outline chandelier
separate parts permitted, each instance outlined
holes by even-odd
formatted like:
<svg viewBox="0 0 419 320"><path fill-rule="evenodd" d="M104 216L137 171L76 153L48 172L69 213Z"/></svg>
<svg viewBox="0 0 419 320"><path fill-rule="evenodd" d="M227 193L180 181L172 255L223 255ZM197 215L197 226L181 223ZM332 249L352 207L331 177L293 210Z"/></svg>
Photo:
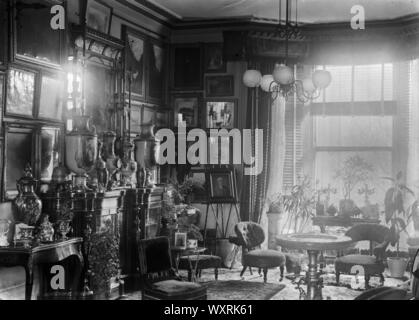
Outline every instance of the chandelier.
<svg viewBox="0 0 419 320"><path fill-rule="evenodd" d="M327 70L315 70L310 77L300 80L295 79L293 68L287 66L289 42L291 38L296 39L302 35L298 27L297 18L298 13L296 5L295 14L295 23L290 22L291 8L291 0L286 0L286 14L285 25L281 21L282 15L281 11L282 7L282 0L279 0L279 20L277 30L277 34L279 38L285 38L285 58L283 63L277 63L274 68L272 74L264 75L258 70L251 69L246 71L243 76L243 81L246 86L250 88L260 87L263 91L272 93L273 101L280 95L286 99L291 95L295 94L301 102L305 103L319 97L322 91L329 86L332 80L331 75Z"/></svg>

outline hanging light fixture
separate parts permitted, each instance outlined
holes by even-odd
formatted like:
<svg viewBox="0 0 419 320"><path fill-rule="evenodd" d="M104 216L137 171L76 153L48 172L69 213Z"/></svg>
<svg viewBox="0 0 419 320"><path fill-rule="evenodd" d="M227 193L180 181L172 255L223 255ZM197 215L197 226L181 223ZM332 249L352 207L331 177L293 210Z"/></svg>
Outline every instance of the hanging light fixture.
<svg viewBox="0 0 419 320"><path fill-rule="evenodd" d="M272 73L267 75L262 75L260 71L252 69L245 72L243 76L243 82L247 87L252 88L260 87L264 92L271 92L274 100L279 96L286 98L295 93L300 101L305 103L319 97L322 91L329 86L332 80L331 75L327 70L315 70L311 77L300 80L295 79L294 74L294 68L287 66L289 42L290 39L299 37L301 33L298 27L297 18L298 13L296 5L295 24L290 23L291 3L292 0L286 0L286 15L285 24L281 23L282 13L281 15L282 4L282 0L279 0L279 20L277 33L280 38L285 38L285 56L284 63L280 63L276 64Z"/></svg>

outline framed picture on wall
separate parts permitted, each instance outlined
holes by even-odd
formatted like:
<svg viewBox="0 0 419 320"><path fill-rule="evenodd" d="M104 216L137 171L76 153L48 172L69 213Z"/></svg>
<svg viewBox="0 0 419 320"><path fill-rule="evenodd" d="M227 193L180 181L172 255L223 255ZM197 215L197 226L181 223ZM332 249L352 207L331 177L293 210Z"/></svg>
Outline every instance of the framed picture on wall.
<svg viewBox="0 0 419 320"><path fill-rule="evenodd" d="M203 69L202 49L201 45L178 45L173 48L173 64L174 68L173 79L173 85L174 89L179 90L198 90L202 89Z"/></svg>
<svg viewBox="0 0 419 320"><path fill-rule="evenodd" d="M173 96L174 116L174 124L176 128L180 120L186 122L187 127L191 127L193 128L199 126L199 112L200 106L202 102L202 94L181 94Z"/></svg>
<svg viewBox="0 0 419 320"><path fill-rule="evenodd" d="M44 182L49 182L52 177L53 169L59 164L60 144L60 135L61 129L52 127L43 127L40 132L39 136L40 154L40 180Z"/></svg>
<svg viewBox="0 0 419 320"><path fill-rule="evenodd" d="M113 11L112 7L108 6L104 1L96 0L88 0L86 12L86 23L88 27L105 34L109 34L110 31L112 15Z"/></svg>
<svg viewBox="0 0 419 320"><path fill-rule="evenodd" d="M221 43L209 43L205 45L205 72L208 73L225 73L226 71L226 64L223 55L223 44Z"/></svg>
<svg viewBox="0 0 419 320"><path fill-rule="evenodd" d="M125 61L126 83L126 92L131 92L133 99L145 99L145 61L146 57L145 50L145 36L136 31L131 29L124 26L123 29L123 33L126 45L125 54Z"/></svg>
<svg viewBox="0 0 419 320"><path fill-rule="evenodd" d="M230 75L218 75L216 76L207 76L206 81L205 92L207 97L225 97L234 96L234 76Z"/></svg>
<svg viewBox="0 0 419 320"><path fill-rule="evenodd" d="M35 81L36 75L34 72L28 71L21 69L10 68L8 72L7 79L7 87L6 110L7 115L13 114L14 115L29 117L33 117L33 113L35 90Z"/></svg>
<svg viewBox="0 0 419 320"><path fill-rule="evenodd" d="M216 100L212 99L206 101L205 107L206 121L206 127L209 129L231 129L235 127L236 120L237 100L235 99L224 99Z"/></svg>
<svg viewBox="0 0 419 320"><path fill-rule="evenodd" d="M166 52L165 47L162 42L153 39L148 43L147 47L149 51L147 56L148 58L148 78L147 85L148 83L147 96L148 100L152 102L159 102L163 99L164 93L164 88Z"/></svg>
<svg viewBox="0 0 419 320"><path fill-rule="evenodd" d="M38 116L40 118L45 118L49 119L58 120L58 121L62 119L63 106L64 84L65 83L63 78L59 76L55 76L44 74L41 76L40 91L39 109Z"/></svg>
<svg viewBox="0 0 419 320"><path fill-rule="evenodd" d="M32 167L32 170L35 162L34 149L35 129L31 127L22 127L6 124L5 143L5 175L3 181L4 185L3 186L5 200L11 200L15 198L18 192L16 185L17 180L21 178L23 174L25 166L29 163Z"/></svg>
<svg viewBox="0 0 419 320"><path fill-rule="evenodd" d="M236 181L235 180L234 170L229 168L207 168L207 177L209 192L209 199L210 203L237 203Z"/></svg>
<svg viewBox="0 0 419 320"><path fill-rule="evenodd" d="M54 30L51 26L51 7L55 4L66 6L64 1L56 0L27 0L23 1L17 1L14 14L17 19L12 19L13 23L13 42L12 46L13 52L13 59L28 62L36 63L50 67L61 68L60 66L63 62L62 56L62 52L65 46L65 34L66 30Z"/></svg>

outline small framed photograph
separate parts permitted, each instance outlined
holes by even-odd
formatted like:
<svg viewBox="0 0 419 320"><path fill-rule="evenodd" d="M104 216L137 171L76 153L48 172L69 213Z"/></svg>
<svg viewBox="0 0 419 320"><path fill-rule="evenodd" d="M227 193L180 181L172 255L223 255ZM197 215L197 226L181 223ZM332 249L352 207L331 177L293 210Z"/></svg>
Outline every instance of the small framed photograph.
<svg viewBox="0 0 419 320"><path fill-rule="evenodd" d="M237 203L236 183L235 179L234 170L229 168L210 168L207 172L207 178L209 185L209 199L210 203Z"/></svg>
<svg viewBox="0 0 419 320"><path fill-rule="evenodd" d="M209 43L205 45L205 72L208 73L225 73L226 71L226 64L224 59L223 50L223 44L221 43Z"/></svg>
<svg viewBox="0 0 419 320"><path fill-rule="evenodd" d="M199 111L202 100L202 94L182 94L173 96L174 116L175 114L174 120L174 124L176 128L180 120L186 122L187 127L191 127L194 128L199 126Z"/></svg>
<svg viewBox="0 0 419 320"><path fill-rule="evenodd" d="M185 249L187 248L187 233L181 233L177 232L176 234L175 232L175 243L174 245L176 248Z"/></svg>
<svg viewBox="0 0 419 320"><path fill-rule="evenodd" d="M212 99L206 101L206 110L205 108L206 116L206 127L209 129L231 129L235 127L236 117L237 99L228 99L216 100Z"/></svg>
<svg viewBox="0 0 419 320"><path fill-rule="evenodd" d="M234 76L230 75L218 75L216 76L207 76L206 81L205 92L207 97L229 97L234 96Z"/></svg>
<svg viewBox="0 0 419 320"><path fill-rule="evenodd" d="M39 107L38 117L56 120L62 120L63 102L64 86L64 82L62 78L48 75L42 75L41 80Z"/></svg>
<svg viewBox="0 0 419 320"><path fill-rule="evenodd" d="M20 116L33 117L33 111L35 91L35 81L36 73L28 71L19 69L12 68L8 70L7 83L6 113Z"/></svg>
<svg viewBox="0 0 419 320"><path fill-rule="evenodd" d="M109 34L110 31L113 9L102 1L98 0L88 0L86 12L86 23L88 27L105 34Z"/></svg>

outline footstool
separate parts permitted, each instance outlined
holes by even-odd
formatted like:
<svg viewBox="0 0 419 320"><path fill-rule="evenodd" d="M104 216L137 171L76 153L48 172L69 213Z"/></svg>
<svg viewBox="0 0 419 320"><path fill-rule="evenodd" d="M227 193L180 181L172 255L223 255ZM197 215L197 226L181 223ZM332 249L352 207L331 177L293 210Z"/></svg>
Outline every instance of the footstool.
<svg viewBox="0 0 419 320"><path fill-rule="evenodd" d="M180 257L179 264L179 270L188 270L188 280L192 282L192 273L195 268L196 271L196 277L200 277L202 269L209 269L214 268L215 280L218 280L218 270L221 266L221 257L212 255L192 255L188 257L186 256ZM191 271L191 264L193 269ZM197 261L198 265L196 266Z"/></svg>

